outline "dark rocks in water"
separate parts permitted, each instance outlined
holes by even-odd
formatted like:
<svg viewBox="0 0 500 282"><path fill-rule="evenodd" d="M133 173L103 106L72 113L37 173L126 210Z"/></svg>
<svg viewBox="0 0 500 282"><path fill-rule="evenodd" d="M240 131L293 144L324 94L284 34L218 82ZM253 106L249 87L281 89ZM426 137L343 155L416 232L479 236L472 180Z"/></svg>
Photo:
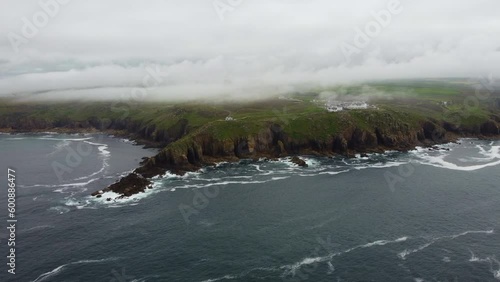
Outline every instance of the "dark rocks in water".
<svg viewBox="0 0 500 282"><path fill-rule="evenodd" d="M303 167L307 167L308 166L306 162L298 157L296 156L295 156L291 159L291 163L292 162L298 165L299 166Z"/></svg>
<svg viewBox="0 0 500 282"><path fill-rule="evenodd" d="M106 201L111 201L113 199L111 198L107 198Z"/></svg>
<svg viewBox="0 0 500 282"><path fill-rule="evenodd" d="M362 153L360 156L360 157L365 158L369 157L366 153Z"/></svg>
<svg viewBox="0 0 500 282"><path fill-rule="evenodd" d="M152 184L149 180L138 174L134 173L130 173L130 174L123 178L119 181L109 186L108 188L104 189L104 191L112 191L126 197L142 192L144 192L146 188ZM101 193L101 190L93 193L91 194L98 197Z"/></svg>
<svg viewBox="0 0 500 282"><path fill-rule="evenodd" d="M99 194L95 196L98 198L101 198L102 196L103 195Z"/></svg>

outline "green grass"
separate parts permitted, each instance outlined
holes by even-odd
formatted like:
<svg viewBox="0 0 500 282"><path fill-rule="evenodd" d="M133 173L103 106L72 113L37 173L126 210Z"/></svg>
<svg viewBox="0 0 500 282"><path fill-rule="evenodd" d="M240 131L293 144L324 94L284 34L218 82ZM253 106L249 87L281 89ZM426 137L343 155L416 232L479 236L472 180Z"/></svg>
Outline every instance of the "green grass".
<svg viewBox="0 0 500 282"><path fill-rule="evenodd" d="M79 121L83 122L92 118L120 120L132 120L144 127L154 126L155 130L166 130L175 126L182 120L186 120L191 138L194 134L209 133L219 140L228 140L257 134L272 124L279 124L290 137L305 140L309 138L326 139L348 127L357 127L369 130L385 126L418 127L420 122L430 119L453 122L469 126L475 125L489 119L492 114L498 114L489 100L481 101L478 107L466 107L464 101L474 93L469 84L451 79L444 81L427 80L417 81L397 81L375 82L364 85L352 85L313 89L306 93L292 93L288 96L293 100L273 98L253 102L237 103L168 103L164 102L131 104L129 105L106 102L60 103L15 103L0 100L0 120L8 118L16 120L35 119L51 122L62 121ZM319 102L315 102L323 91L335 92L340 98L349 99L371 94L369 103L375 105L376 109L346 111L335 113L328 113ZM225 121L226 116L232 116L235 121Z"/></svg>

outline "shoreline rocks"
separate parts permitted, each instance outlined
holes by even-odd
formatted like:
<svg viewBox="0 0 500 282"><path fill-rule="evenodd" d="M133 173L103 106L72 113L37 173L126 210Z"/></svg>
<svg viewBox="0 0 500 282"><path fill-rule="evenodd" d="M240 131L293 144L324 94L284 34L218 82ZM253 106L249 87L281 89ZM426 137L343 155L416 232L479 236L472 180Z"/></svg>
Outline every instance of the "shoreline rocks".
<svg viewBox="0 0 500 282"><path fill-rule="evenodd" d="M292 156L291 162L296 164L301 167L308 167L307 163L302 159L296 156L294 156L293 158Z"/></svg>

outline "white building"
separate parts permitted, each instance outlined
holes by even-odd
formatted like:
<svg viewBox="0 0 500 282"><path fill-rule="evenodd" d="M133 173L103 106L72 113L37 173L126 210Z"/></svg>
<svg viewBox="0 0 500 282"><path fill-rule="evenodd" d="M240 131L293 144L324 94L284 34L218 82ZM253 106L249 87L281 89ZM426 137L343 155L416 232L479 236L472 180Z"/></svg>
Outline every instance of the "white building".
<svg viewBox="0 0 500 282"><path fill-rule="evenodd" d="M364 101L344 102L332 102L330 101L325 104L326 109L330 112L338 112L344 110L369 109L370 105Z"/></svg>

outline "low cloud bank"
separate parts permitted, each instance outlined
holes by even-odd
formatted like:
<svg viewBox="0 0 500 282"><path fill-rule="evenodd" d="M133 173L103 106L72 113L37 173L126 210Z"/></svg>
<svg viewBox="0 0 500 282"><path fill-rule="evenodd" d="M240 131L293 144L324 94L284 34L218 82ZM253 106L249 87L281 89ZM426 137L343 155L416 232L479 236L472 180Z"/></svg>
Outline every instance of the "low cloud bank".
<svg viewBox="0 0 500 282"><path fill-rule="evenodd" d="M313 87L362 82L368 80L417 78L474 77L500 73L500 20L497 15L500 5L499 1L409 1L405 0L336 2L324 0L266 0L238 1L221 0L211 1L149 1L145 4L130 0L84 1L45 0L41 1L11 1L8 9L0 9L0 33L4 35L0 41L0 97L59 100L76 99L103 100L119 99L132 95L141 95L144 99L159 100L207 99L218 96L246 100Z"/></svg>

